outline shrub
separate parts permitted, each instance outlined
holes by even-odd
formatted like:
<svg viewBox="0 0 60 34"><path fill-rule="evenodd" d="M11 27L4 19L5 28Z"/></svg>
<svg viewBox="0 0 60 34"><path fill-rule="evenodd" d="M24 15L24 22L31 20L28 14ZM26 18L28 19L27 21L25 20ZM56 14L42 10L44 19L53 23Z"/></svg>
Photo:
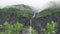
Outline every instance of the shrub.
<svg viewBox="0 0 60 34"><path fill-rule="evenodd" d="M0 32L0 34L6 34L4 32Z"/></svg>
<svg viewBox="0 0 60 34"><path fill-rule="evenodd" d="M20 32L23 27L23 25L21 23L17 22L17 23L13 25L14 30L13 28L14 32L15 30L15 34L22 33Z"/></svg>
<svg viewBox="0 0 60 34"><path fill-rule="evenodd" d="M32 34L37 34L36 30L32 30Z"/></svg>
<svg viewBox="0 0 60 34"><path fill-rule="evenodd" d="M0 34L19 34L20 33L21 34L21 32L20 32L23 27L23 24L22 24L18 22L12 25L11 25L6 21L4 24L5 28L6 28L5 32L0 32Z"/></svg>
<svg viewBox="0 0 60 34"><path fill-rule="evenodd" d="M47 23L46 28L42 28L41 30L43 34L55 34L57 30L57 23L53 21L51 23Z"/></svg>

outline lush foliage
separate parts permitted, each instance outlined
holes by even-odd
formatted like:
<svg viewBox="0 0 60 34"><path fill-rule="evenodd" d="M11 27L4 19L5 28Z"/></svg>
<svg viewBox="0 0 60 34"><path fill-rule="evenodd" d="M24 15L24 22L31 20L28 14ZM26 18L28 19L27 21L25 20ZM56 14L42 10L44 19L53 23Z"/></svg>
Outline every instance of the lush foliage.
<svg viewBox="0 0 60 34"><path fill-rule="evenodd" d="M60 13L60 7L58 8L49 8L44 10L37 14L36 13L36 18L41 17L43 17L49 15L53 15L55 13Z"/></svg>
<svg viewBox="0 0 60 34"><path fill-rule="evenodd" d="M57 23L53 21L51 23L47 23L46 28L42 28L41 30L43 34L55 34L57 30Z"/></svg>
<svg viewBox="0 0 60 34"><path fill-rule="evenodd" d="M17 14L17 16L21 15L27 17L29 17L30 14L33 14L33 9L29 6L22 4L24 5L14 5L2 8L1 10L0 8L0 13L10 14L15 13L13 14Z"/></svg>
<svg viewBox="0 0 60 34"><path fill-rule="evenodd" d="M36 30L32 30L32 34L37 34L37 31Z"/></svg>
<svg viewBox="0 0 60 34"><path fill-rule="evenodd" d="M49 34L50 33L55 34L56 32L57 23L56 23L52 21L51 24L47 23L46 28Z"/></svg>
<svg viewBox="0 0 60 34"><path fill-rule="evenodd" d="M23 26L24 25L18 22L12 25L11 25L7 22L5 22L4 25L6 30L4 32L0 32L0 34L21 34L23 32L19 32L22 30Z"/></svg>

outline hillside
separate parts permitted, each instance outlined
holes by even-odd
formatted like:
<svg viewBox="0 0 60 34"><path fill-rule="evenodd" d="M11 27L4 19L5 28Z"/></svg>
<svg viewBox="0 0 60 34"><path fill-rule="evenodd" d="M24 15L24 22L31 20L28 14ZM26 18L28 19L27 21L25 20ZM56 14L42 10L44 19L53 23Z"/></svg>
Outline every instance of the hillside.
<svg viewBox="0 0 60 34"><path fill-rule="evenodd" d="M5 13L3 12L8 13L14 13L18 15L18 16L21 15L27 17L29 17L31 13L32 15L33 13L33 9L29 6L22 4L20 5L14 5L5 7L2 9L0 9L0 14L1 12Z"/></svg>
<svg viewBox="0 0 60 34"><path fill-rule="evenodd" d="M25 33L24 34L27 32L25 31L26 29L26 27L27 29L30 25L30 20L31 20L32 23L31 24L32 28L37 31L38 34L42 33L41 32L41 27L45 27L47 23L51 23L49 22L54 21L57 23L58 23L58 25L57 29L58 29L57 33L60 34L60 7L58 8L49 8L44 10L39 13L36 13L36 17L32 19L30 19L32 17L34 13L32 7L26 5L20 4L22 5L14 5L5 7L1 9L0 10L0 24L4 24L7 20L8 23L13 25L14 24L18 21L20 23L17 23L17 24L21 23L22 24L24 25L23 29L24 27L25 29L20 31L24 31ZM6 28L2 28L4 29L0 30L1 31ZM16 25L16 27L17 27L17 26Z"/></svg>
<svg viewBox="0 0 60 34"><path fill-rule="evenodd" d="M46 9L37 14L36 13L36 18L42 17L54 14L55 13L59 13L60 12L60 8L49 8L47 9Z"/></svg>

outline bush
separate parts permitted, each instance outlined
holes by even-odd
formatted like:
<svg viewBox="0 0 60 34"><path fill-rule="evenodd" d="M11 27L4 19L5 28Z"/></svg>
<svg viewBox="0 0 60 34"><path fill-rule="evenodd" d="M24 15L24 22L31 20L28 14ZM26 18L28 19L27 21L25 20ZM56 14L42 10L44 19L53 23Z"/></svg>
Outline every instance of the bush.
<svg viewBox="0 0 60 34"><path fill-rule="evenodd" d="M57 30L57 23L53 21L51 23L47 23L46 28L42 28L41 30L43 34L55 34Z"/></svg>
<svg viewBox="0 0 60 34"><path fill-rule="evenodd" d="M32 34L37 34L36 30L32 30Z"/></svg>
<svg viewBox="0 0 60 34"><path fill-rule="evenodd" d="M6 21L4 24L5 28L6 28L5 32L0 32L0 34L19 34L20 33L21 34L21 32L20 32L23 27L23 24L22 24L18 22L12 25L11 25Z"/></svg>

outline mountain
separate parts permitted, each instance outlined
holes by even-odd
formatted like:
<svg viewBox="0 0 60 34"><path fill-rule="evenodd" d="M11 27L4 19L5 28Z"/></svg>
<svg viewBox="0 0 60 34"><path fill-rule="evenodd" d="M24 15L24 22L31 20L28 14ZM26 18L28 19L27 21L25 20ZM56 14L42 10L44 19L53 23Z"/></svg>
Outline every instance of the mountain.
<svg viewBox="0 0 60 34"><path fill-rule="evenodd" d="M33 9L29 6L22 4L18 5L14 5L5 7L4 8L0 10L0 12L11 13L15 13L19 16L20 15L27 17L31 17L29 16L33 14Z"/></svg>
<svg viewBox="0 0 60 34"><path fill-rule="evenodd" d="M59 14L60 10L60 6L59 8L49 8L44 10L39 13L36 14L36 18L41 17L42 17L46 16L51 15L58 12Z"/></svg>

